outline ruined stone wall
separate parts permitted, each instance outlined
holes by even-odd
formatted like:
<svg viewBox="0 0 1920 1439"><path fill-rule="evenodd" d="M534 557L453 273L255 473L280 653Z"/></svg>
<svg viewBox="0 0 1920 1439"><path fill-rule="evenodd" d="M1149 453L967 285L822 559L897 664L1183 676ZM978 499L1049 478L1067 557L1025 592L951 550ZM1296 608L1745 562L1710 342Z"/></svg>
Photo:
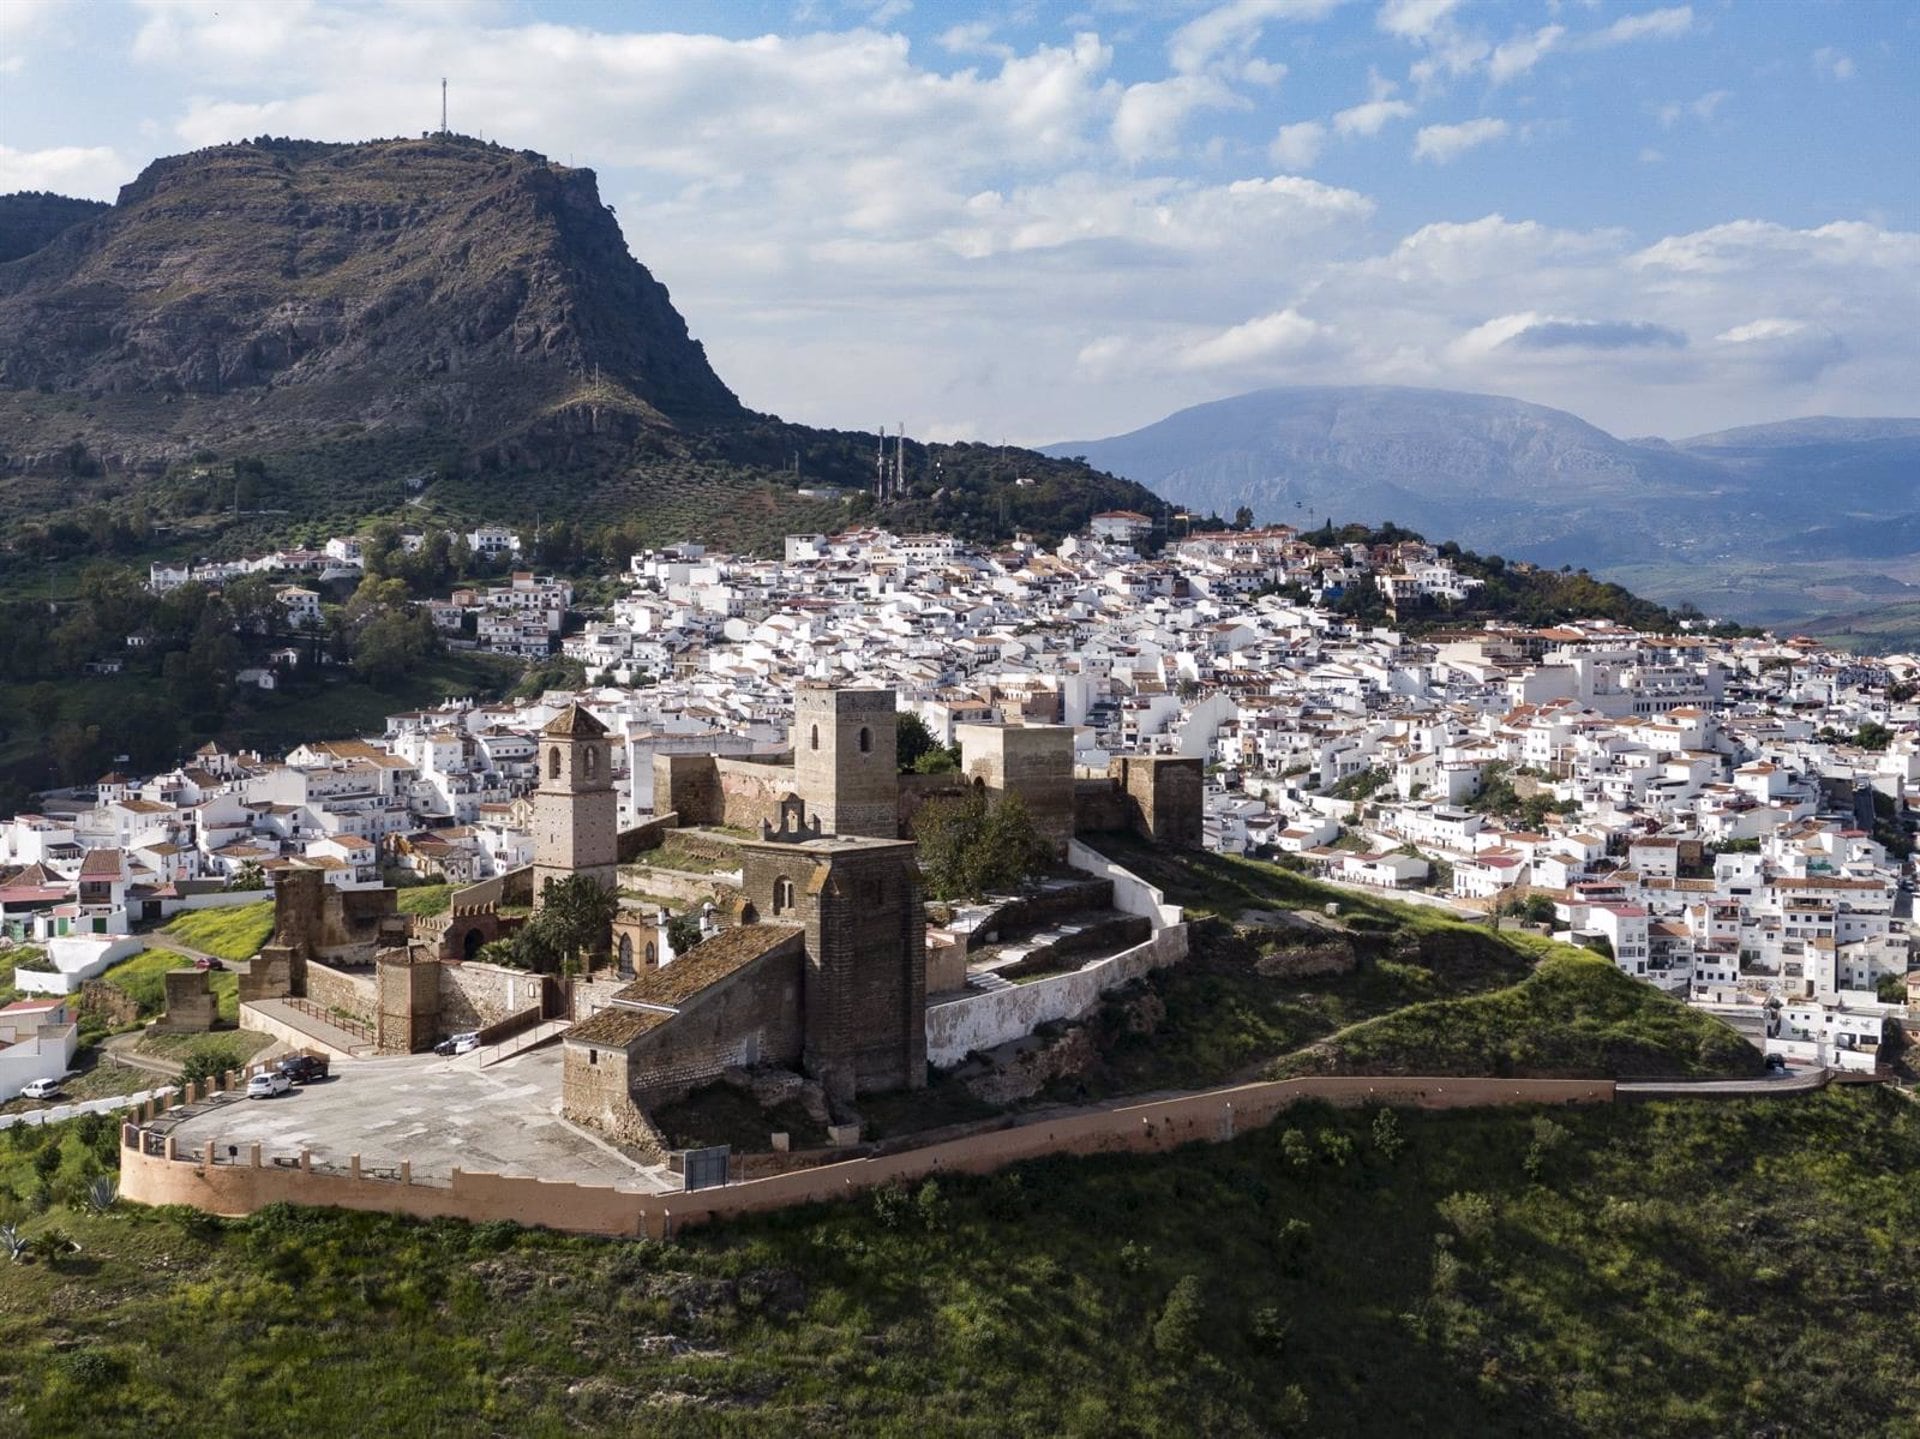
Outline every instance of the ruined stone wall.
<svg viewBox="0 0 1920 1439"><path fill-rule="evenodd" d="M720 758L714 761L719 798L718 816L711 823L746 829L757 833L762 820L778 827L780 801L797 788L794 769L788 765L764 764L745 760Z"/></svg>
<svg viewBox="0 0 1920 1439"><path fill-rule="evenodd" d="M655 814L675 813L683 825L713 825L720 824L723 807L715 756L708 754L655 753L652 760L654 808Z"/></svg>
<svg viewBox="0 0 1920 1439"><path fill-rule="evenodd" d="M436 998L440 1032L450 1034L483 1029L541 1003L545 982L541 976L490 964L472 963L430 966L437 973Z"/></svg>
<svg viewBox="0 0 1920 1439"><path fill-rule="evenodd" d="M1155 756L1120 756L1111 761L1110 772L1127 796L1131 826L1142 837L1156 844L1184 848L1201 848L1203 841L1204 768L1199 758Z"/></svg>
<svg viewBox="0 0 1920 1439"><path fill-rule="evenodd" d="M646 852L657 848L663 843L666 836L678 823L678 813L668 812L621 832L617 838L617 861L623 865L634 863Z"/></svg>
<svg viewBox="0 0 1920 1439"><path fill-rule="evenodd" d="M802 937L796 936L685 1000L677 1014L638 1037L628 1048L631 1086L636 1102L645 1110L683 1097L694 1088L719 1077L729 1067L765 1064L792 1065L801 1059L803 1034L801 1003Z"/></svg>
<svg viewBox="0 0 1920 1439"><path fill-rule="evenodd" d="M970 788L968 781L958 771L945 774L931 775L906 774L898 776L897 817L897 833L904 838L915 838L914 826L920 812L930 802L937 800L951 801L965 798Z"/></svg>
<svg viewBox="0 0 1920 1439"><path fill-rule="evenodd" d="M962 750L962 767L968 779L980 779L991 792L1018 794L1026 806L1037 831L1052 844L1056 858L1063 856L1075 826L1074 732L1070 727L1046 725L1018 726L964 724L956 727Z"/></svg>
<svg viewBox="0 0 1920 1439"><path fill-rule="evenodd" d="M1126 795L1112 779L1075 779L1074 784L1075 832L1081 835L1125 832L1131 829L1130 808Z"/></svg>
<svg viewBox="0 0 1920 1439"><path fill-rule="evenodd" d="M211 989L209 972L184 969L169 971L163 977L165 996L165 1011L152 1028L159 1033L193 1033L213 1030L217 1021L217 1000ZM82 1010L88 1008L95 1000L94 989L96 982L90 981L82 989ZM136 1012L123 1018L115 1013L108 1016L120 1023L129 1022L138 1016ZM113 986L101 984L100 988L119 994ZM122 999L132 1002L127 996L121 994Z"/></svg>
<svg viewBox="0 0 1920 1439"><path fill-rule="evenodd" d="M327 1009L343 1011L363 1023L374 1024L377 1010L376 986L372 978L350 975L315 961L306 965L306 996L310 1001Z"/></svg>

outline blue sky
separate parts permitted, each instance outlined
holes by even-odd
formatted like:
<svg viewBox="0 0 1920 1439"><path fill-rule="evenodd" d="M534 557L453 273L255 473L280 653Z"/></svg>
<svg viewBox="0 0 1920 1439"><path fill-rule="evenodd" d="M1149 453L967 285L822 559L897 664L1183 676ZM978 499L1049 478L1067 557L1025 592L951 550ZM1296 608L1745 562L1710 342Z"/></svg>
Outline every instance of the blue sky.
<svg viewBox="0 0 1920 1439"><path fill-rule="evenodd" d="M984 5L945 3L467 3L0 0L0 189L47 188L108 198L151 157L262 132L345 139L414 132L436 122L440 73L451 76L453 126L594 168L629 237L747 403L811 422L864 427L903 419L917 435L1038 441L1130 429L1177 407L1270 383L1402 383L1494 391L1565 407L1619 433L1679 435L1789 415L1920 412L1920 6L1886 0L1513 0L1253 0Z"/></svg>

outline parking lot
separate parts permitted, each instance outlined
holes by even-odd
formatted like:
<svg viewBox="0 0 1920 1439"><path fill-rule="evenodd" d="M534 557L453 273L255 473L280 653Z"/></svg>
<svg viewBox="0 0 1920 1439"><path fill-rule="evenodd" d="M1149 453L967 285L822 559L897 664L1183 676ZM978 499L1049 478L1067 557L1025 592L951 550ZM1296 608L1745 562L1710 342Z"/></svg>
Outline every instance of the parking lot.
<svg viewBox="0 0 1920 1439"><path fill-rule="evenodd" d="M482 1070L473 1055L450 1060L430 1056L333 1062L331 1078L272 1098L225 1103L183 1121L173 1132L183 1153L213 1140L221 1150L235 1144L244 1158L251 1143L261 1143L263 1162L309 1150L315 1162L344 1166L358 1153L364 1168L390 1170L409 1160L414 1179L446 1179L453 1169L531 1176L647 1192L679 1189L662 1169L643 1166L603 1141L558 1117L562 1051L551 1045Z"/></svg>

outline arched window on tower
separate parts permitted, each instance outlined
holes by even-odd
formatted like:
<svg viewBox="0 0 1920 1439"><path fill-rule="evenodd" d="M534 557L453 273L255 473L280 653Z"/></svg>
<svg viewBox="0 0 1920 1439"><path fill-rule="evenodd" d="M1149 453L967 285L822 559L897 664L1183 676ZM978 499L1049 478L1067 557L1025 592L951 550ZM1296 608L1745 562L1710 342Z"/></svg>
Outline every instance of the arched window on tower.
<svg viewBox="0 0 1920 1439"><path fill-rule="evenodd" d="M598 747L590 744L585 749L583 755L583 765L585 778L591 779L596 776Z"/></svg>
<svg viewBox="0 0 1920 1439"><path fill-rule="evenodd" d="M819 749L819 727L815 725L811 727L810 738L810 749L816 751Z"/></svg>
<svg viewBox="0 0 1920 1439"><path fill-rule="evenodd" d="M870 728L862 727L858 734L858 745L861 753L870 753L872 749L872 733Z"/></svg>
<svg viewBox="0 0 1920 1439"><path fill-rule="evenodd" d="M776 917L787 912L795 906L793 881L785 877L780 877L775 882L773 894L773 909Z"/></svg>
<svg viewBox="0 0 1920 1439"><path fill-rule="evenodd" d="M561 776L561 750L556 746L550 750L548 773L548 778L557 779Z"/></svg>

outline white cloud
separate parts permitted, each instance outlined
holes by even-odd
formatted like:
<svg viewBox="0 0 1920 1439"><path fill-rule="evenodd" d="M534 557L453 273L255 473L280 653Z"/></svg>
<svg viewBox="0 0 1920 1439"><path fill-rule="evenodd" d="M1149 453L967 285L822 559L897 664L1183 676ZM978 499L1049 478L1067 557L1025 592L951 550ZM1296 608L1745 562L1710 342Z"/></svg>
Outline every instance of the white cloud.
<svg viewBox="0 0 1920 1439"><path fill-rule="evenodd" d="M1299 171L1311 169L1318 159L1326 139L1326 128L1318 122L1306 121L1282 126L1269 146L1269 157L1276 166L1286 171Z"/></svg>
<svg viewBox="0 0 1920 1439"><path fill-rule="evenodd" d="M1333 116L1333 126L1338 133L1344 136L1356 135L1370 137L1378 134L1389 122L1410 117L1414 112L1414 107L1403 100L1375 99L1338 112Z"/></svg>
<svg viewBox="0 0 1920 1439"><path fill-rule="evenodd" d="M438 118L437 76L451 75L455 123L597 169L636 253L666 284L720 371L749 403L805 421L848 426L904 416L916 433L1034 441L1129 428L1176 407L1265 383L1417 383L1505 393L1570 408L1622 433L1690 433L1772 414L1908 409L1919 388L1920 237L1857 221L1800 230L1748 219L1676 236L1559 228L1497 214L1384 235L1370 196L1299 175L1335 137L1372 136L1415 115L1419 99L1380 77L1340 116L1266 121L1273 174L1234 171L1234 149L1217 154L1201 178L1152 157L1204 139L1196 113L1281 68L1258 54L1260 26L1325 8L1215 5L1211 30L1187 36L1189 70L1116 79L1110 36L992 47L1018 32L956 27L943 47L864 30L750 38L616 33L522 20L517 7L451 26L415 4L262 6L235 19L232 0L148 12L138 79L197 99L153 112L192 146L267 131L345 139L415 132ZM1514 78L1576 41L1530 27L1497 48L1463 31L1472 10L1434 6L1393 12L1435 84L1480 46L1475 76ZM131 169L113 151L0 152L0 183L109 194ZM1527 129L1489 117L1425 129L1408 141L1431 162ZM1676 103L1675 122L1725 113L1711 95Z"/></svg>
<svg viewBox="0 0 1920 1439"><path fill-rule="evenodd" d="M1827 79L1843 81L1852 79L1856 72L1853 60L1842 52L1830 47L1821 47L1813 52L1812 61L1816 73Z"/></svg>
<svg viewBox="0 0 1920 1439"><path fill-rule="evenodd" d="M59 147L30 151L0 146L0 193L28 190L46 191L83 198L114 200L120 186L133 178L136 168L110 147Z"/></svg>
<svg viewBox="0 0 1920 1439"><path fill-rule="evenodd" d="M1587 42L1591 46L1604 47L1648 39L1673 39L1689 33L1693 27L1693 13L1690 5L1666 8L1621 17L1604 29L1588 37Z"/></svg>
<svg viewBox="0 0 1920 1439"><path fill-rule="evenodd" d="M1491 82L1498 85L1527 73L1567 34L1564 26L1550 25L1536 31L1530 36L1517 37L1496 47L1489 58L1488 75Z"/></svg>
<svg viewBox="0 0 1920 1439"><path fill-rule="evenodd" d="M1410 40L1424 40L1438 33L1460 5L1461 0L1387 0L1378 14L1376 22L1381 30Z"/></svg>
<svg viewBox="0 0 1920 1439"><path fill-rule="evenodd" d="M1731 96L1731 91L1722 89L1708 92L1689 102L1669 102L1658 107L1655 112L1663 128L1671 128L1684 118L1691 117L1703 123L1711 122L1720 108Z"/></svg>
<svg viewBox="0 0 1920 1439"><path fill-rule="evenodd" d="M1163 81L1138 83L1125 88L1111 127L1114 143L1122 157L1131 162L1176 152L1182 126L1190 115L1200 109L1245 109L1249 104L1224 83L1209 76L1181 75Z"/></svg>
<svg viewBox="0 0 1920 1439"><path fill-rule="evenodd" d="M1276 21L1315 21L1332 11L1342 0L1230 0L1199 15L1175 31L1168 44L1169 59L1176 72L1192 73L1204 70L1224 54L1239 53L1244 56L1259 39L1267 24Z"/></svg>
<svg viewBox="0 0 1920 1439"><path fill-rule="evenodd" d="M936 37L936 43L951 54L982 54L1005 60L1014 53L1012 47L993 40L996 27L992 22L980 21L952 26Z"/></svg>
<svg viewBox="0 0 1920 1439"><path fill-rule="evenodd" d="M1425 126L1418 131L1412 153L1415 160L1427 160L1443 165L1469 150L1507 136L1511 127L1503 118L1482 117L1466 122Z"/></svg>

